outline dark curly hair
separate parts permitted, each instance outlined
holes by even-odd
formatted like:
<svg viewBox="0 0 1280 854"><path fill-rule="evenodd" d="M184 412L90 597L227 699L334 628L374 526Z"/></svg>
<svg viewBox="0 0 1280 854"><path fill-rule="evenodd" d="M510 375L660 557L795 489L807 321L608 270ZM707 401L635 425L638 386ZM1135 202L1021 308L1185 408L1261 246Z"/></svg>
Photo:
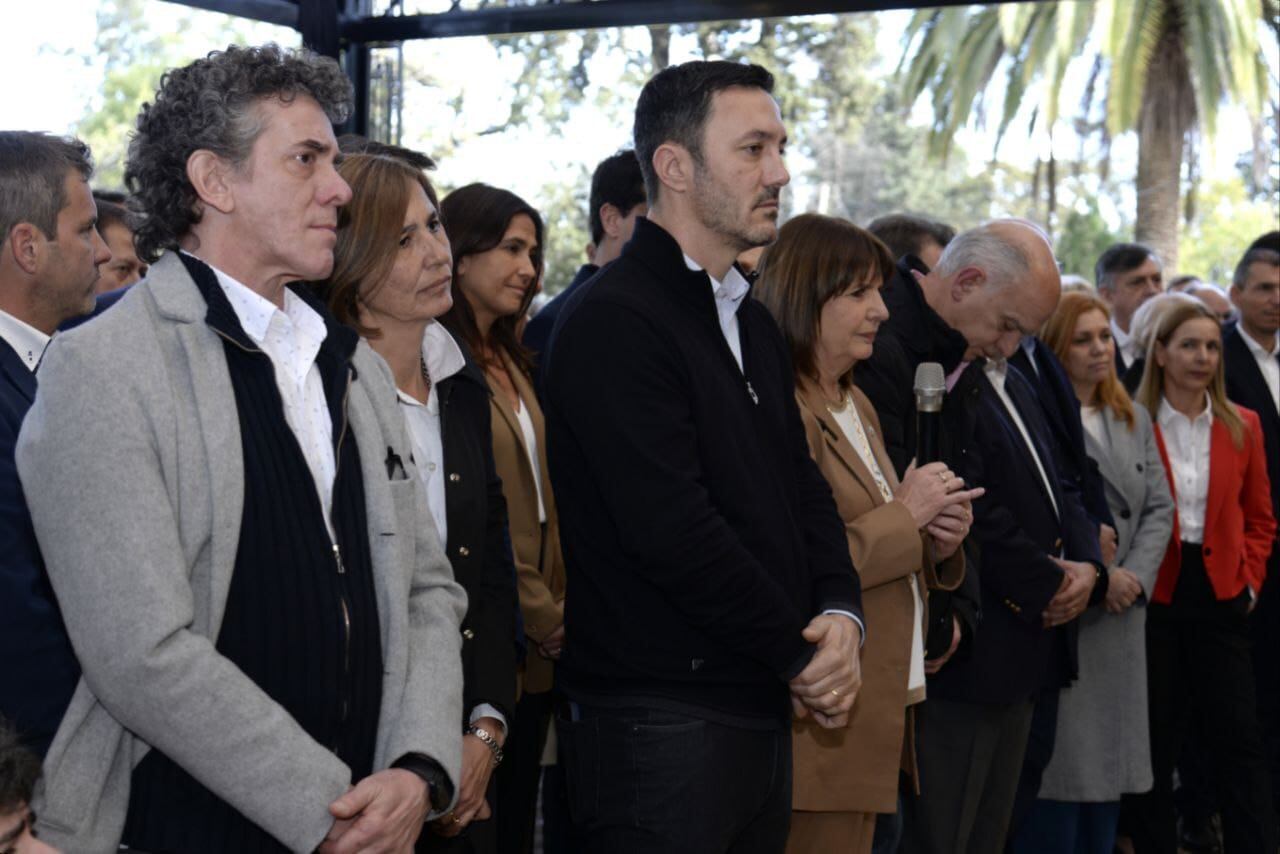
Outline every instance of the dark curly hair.
<svg viewBox="0 0 1280 854"><path fill-rule="evenodd" d="M153 103L142 106L129 147L125 175L136 220L136 246L141 259L152 262L166 249L174 249L201 217L201 205L185 170L191 153L203 148L237 165L245 162L262 127L254 106L260 99L275 98L288 103L301 94L313 98L335 124L345 121L352 104L352 85L334 61L305 50L286 50L272 43L259 47L230 47L164 73Z"/></svg>
<svg viewBox="0 0 1280 854"><path fill-rule="evenodd" d="M29 804L41 769L40 761L20 740L15 729L0 717L0 815L5 815L14 811L24 804Z"/></svg>

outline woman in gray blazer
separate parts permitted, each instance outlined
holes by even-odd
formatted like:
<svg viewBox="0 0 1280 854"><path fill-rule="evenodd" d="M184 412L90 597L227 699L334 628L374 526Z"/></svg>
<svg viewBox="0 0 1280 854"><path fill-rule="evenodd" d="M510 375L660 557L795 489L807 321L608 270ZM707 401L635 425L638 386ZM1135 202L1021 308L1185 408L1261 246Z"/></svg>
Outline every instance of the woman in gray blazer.
<svg viewBox="0 0 1280 854"><path fill-rule="evenodd" d="M1109 309L1093 294L1067 293L1046 324L1041 337L1063 363L1080 403L1087 453L1099 468L1116 526L1115 550L1103 549L1109 568L1109 586L1104 602L1080 617L1078 681L1061 693L1054 755L1044 775L1037 803L1014 841L1014 852L1112 854L1122 794L1148 791L1153 786L1148 725L1145 635L1146 607L1172 528L1174 507L1148 413L1133 403L1116 375Z"/></svg>

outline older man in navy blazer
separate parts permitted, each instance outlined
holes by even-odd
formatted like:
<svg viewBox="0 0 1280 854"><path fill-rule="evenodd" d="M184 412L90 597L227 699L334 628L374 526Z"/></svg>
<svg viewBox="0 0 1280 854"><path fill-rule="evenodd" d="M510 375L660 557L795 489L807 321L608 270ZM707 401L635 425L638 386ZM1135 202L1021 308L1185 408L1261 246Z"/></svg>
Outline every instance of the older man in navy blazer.
<svg viewBox="0 0 1280 854"><path fill-rule="evenodd" d="M41 755L46 751L76 686L79 669L45 570L13 459L18 432L36 394L35 370L52 333L63 321L92 311L99 267L112 257L96 229L96 207L87 182L93 172L87 147L80 142L34 132L0 132L0 662L0 716L12 720L24 742Z"/></svg>

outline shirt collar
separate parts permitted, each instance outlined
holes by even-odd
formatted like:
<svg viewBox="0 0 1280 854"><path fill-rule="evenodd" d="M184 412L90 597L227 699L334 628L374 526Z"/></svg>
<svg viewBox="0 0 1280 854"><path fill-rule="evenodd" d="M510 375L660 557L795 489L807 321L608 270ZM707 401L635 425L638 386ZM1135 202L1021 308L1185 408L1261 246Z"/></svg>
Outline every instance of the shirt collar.
<svg viewBox="0 0 1280 854"><path fill-rule="evenodd" d="M1207 391L1205 397L1205 409L1194 418L1189 418L1171 406L1166 398L1162 396L1157 415L1157 421L1162 428L1167 430L1179 422L1194 426L1203 420L1211 427L1213 419L1211 402Z"/></svg>
<svg viewBox="0 0 1280 854"><path fill-rule="evenodd" d="M988 359L983 367L984 371L987 375L998 387L1003 388L1007 373L1007 361L1002 359Z"/></svg>
<svg viewBox="0 0 1280 854"><path fill-rule="evenodd" d="M466 365L466 359L456 340L440 323L433 321L427 325L423 336L422 357L433 387L463 370ZM402 403L413 406L425 406L421 402L397 389L398 396ZM430 401L434 401L438 398L433 394Z"/></svg>
<svg viewBox="0 0 1280 854"><path fill-rule="evenodd" d="M284 288L284 307L283 311L272 302L206 260L180 250L205 264L213 272L244 332L253 342L261 346L266 339L272 320L278 312L290 321L298 332L316 342L324 341L327 333L324 319L309 305L289 288Z"/></svg>
<svg viewBox="0 0 1280 854"><path fill-rule="evenodd" d="M16 317L0 310L0 335L16 353L30 371L34 372L51 337Z"/></svg>
<svg viewBox="0 0 1280 854"><path fill-rule="evenodd" d="M1035 365L1035 340L1034 336L1028 335L1023 337L1020 343L1020 347L1030 361Z"/></svg>
<svg viewBox="0 0 1280 854"><path fill-rule="evenodd" d="M1132 337L1130 333L1121 329L1113 316L1111 320L1112 335L1117 346L1123 348L1127 348Z"/></svg>
<svg viewBox="0 0 1280 854"><path fill-rule="evenodd" d="M1244 341L1246 345L1256 358L1260 360L1272 358L1280 354L1280 331L1275 332L1275 340L1272 350L1269 352L1265 349L1251 336L1242 328L1239 328L1239 335Z"/></svg>
<svg viewBox="0 0 1280 854"><path fill-rule="evenodd" d="M739 305L750 290L750 284L736 266L731 266L725 276L723 280L719 280L707 273L712 285L713 295L717 301L727 302L735 306ZM706 272L704 268L685 253L683 257L686 266L689 270Z"/></svg>

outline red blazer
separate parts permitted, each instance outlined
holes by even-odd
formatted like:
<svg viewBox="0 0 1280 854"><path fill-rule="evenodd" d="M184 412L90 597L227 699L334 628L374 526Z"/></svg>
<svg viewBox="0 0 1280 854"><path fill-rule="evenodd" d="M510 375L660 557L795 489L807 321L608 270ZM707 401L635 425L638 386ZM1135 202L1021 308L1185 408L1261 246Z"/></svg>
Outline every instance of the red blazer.
<svg viewBox="0 0 1280 854"><path fill-rule="evenodd" d="M1239 595L1247 584L1260 593L1266 572L1266 562L1272 548L1276 529L1259 417L1252 410L1236 406L1245 427L1242 447L1236 447L1226 426L1216 418L1211 427L1209 477L1203 544L1203 555L1207 576L1218 600L1229 600ZM1158 574L1152 601L1164 604L1171 603L1180 570L1180 525L1175 511L1172 536ZM1161 429L1157 423L1155 434L1171 490L1177 500L1169 459Z"/></svg>

